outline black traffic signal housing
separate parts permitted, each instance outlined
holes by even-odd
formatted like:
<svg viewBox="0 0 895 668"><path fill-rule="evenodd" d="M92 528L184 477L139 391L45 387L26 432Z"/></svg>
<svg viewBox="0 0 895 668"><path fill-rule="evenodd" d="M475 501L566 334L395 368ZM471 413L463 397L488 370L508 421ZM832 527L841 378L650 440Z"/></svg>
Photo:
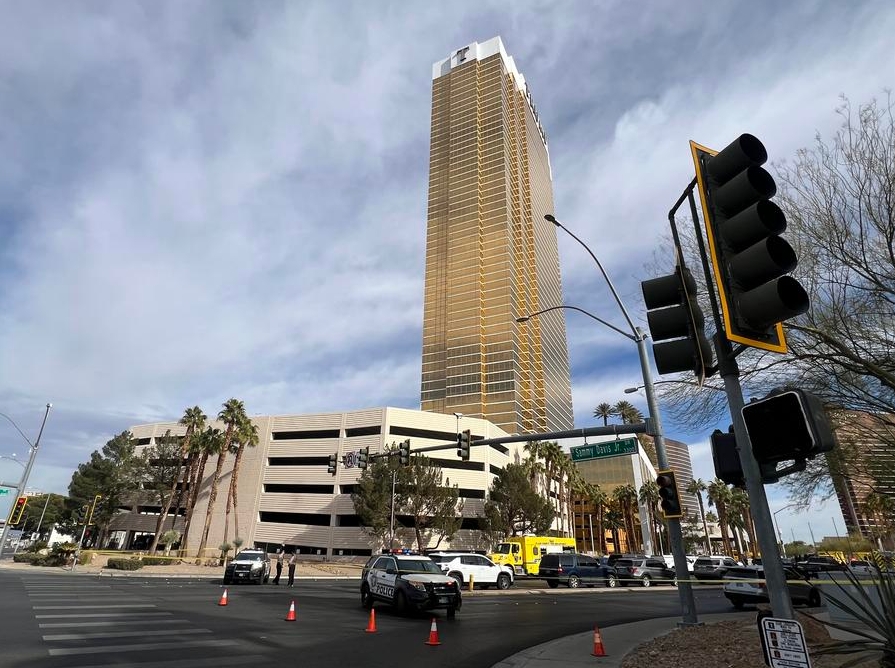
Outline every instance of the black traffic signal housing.
<svg viewBox="0 0 895 668"><path fill-rule="evenodd" d="M785 390L777 389L762 399L753 401L743 406L742 415L751 443L754 457L760 465L775 465L780 462L792 460L802 461L832 450L835 446L835 437L824 407L818 397L800 389Z"/></svg>
<svg viewBox="0 0 895 668"><path fill-rule="evenodd" d="M357 460L357 464L358 468L362 470L366 470L368 466L369 460L369 447L362 447L358 452Z"/></svg>
<svg viewBox="0 0 895 668"><path fill-rule="evenodd" d="M471 430L468 429L458 433L458 444L457 455L464 461L470 461Z"/></svg>
<svg viewBox="0 0 895 668"><path fill-rule="evenodd" d="M332 453L329 457L328 467L327 472L335 477L337 471L338 461L338 457L336 453Z"/></svg>
<svg viewBox="0 0 895 668"><path fill-rule="evenodd" d="M659 471L656 479L656 483L659 489L660 505L665 519L670 519L681 518L683 515L683 511L678 488L676 483L675 474L672 470L666 470L664 471Z"/></svg>
<svg viewBox="0 0 895 668"><path fill-rule="evenodd" d="M19 496L11 509L8 519L8 523L11 525L17 525L21 520L27 503L28 497L24 496Z"/></svg>
<svg viewBox="0 0 895 668"><path fill-rule="evenodd" d="M745 488L745 476L743 472L735 435L731 426L727 434L716 428L710 437L715 476L726 484L732 485L736 487Z"/></svg>
<svg viewBox="0 0 895 668"><path fill-rule="evenodd" d="M399 444L399 461L402 466L409 466L410 462L410 439L407 439Z"/></svg>
<svg viewBox="0 0 895 668"><path fill-rule="evenodd" d="M643 281L641 286L647 313L648 325L653 342L653 349L657 370L661 374L690 371L701 380L713 373L712 362L712 348L704 332L705 319L697 301L697 285L689 269L679 265L673 274Z"/></svg>
<svg viewBox="0 0 895 668"><path fill-rule="evenodd" d="M75 521L77 526L86 525L88 519L88 515L90 511L90 504L85 504L80 506L75 509L74 514Z"/></svg>
<svg viewBox="0 0 895 668"><path fill-rule="evenodd" d="M787 352L782 322L809 310L809 296L799 282L788 274L796 268L798 262L794 249L779 235L787 228L783 211L771 199L776 193L776 185L771 175L760 166L767 160L767 153L761 141L749 134L743 134L719 153L690 141L703 208L708 242L724 320L726 337L731 341L776 352Z"/></svg>

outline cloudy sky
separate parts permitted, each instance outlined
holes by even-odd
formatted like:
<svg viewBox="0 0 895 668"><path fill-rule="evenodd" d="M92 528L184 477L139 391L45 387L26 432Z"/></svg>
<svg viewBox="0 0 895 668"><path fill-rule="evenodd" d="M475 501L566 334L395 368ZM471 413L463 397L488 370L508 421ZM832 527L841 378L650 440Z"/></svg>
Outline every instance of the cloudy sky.
<svg viewBox="0 0 895 668"><path fill-rule="evenodd" d="M499 35L528 82L549 139L558 217L600 257L636 321L644 322L639 282L664 239L668 209L693 175L688 139L720 149L743 131L761 136L773 160L791 159L797 149L836 130L842 93L858 104L883 95L895 76L895 7L886 2L690 2L524 2L429 3L425 2L1 2L0 37L0 409L34 441L48 400L53 405L28 488L65 493L72 471L115 434L137 423L176 419L194 403L213 415L230 396L242 399L251 414L299 413L391 405L418 409L432 63L467 44ZM643 397L621 391L641 382L635 347L617 334L570 312L568 326L576 426L592 425L595 404L630 399L645 409ZM620 324L621 317L590 258L573 240L560 234L560 252L566 301ZM804 515L778 514L784 538L832 535L844 528L837 504L828 501ZM28 446L8 421L0 419L0 480L18 479ZM667 435L691 442L696 476L714 477L706 434L666 420ZM768 487L772 511L787 504L784 489Z"/></svg>

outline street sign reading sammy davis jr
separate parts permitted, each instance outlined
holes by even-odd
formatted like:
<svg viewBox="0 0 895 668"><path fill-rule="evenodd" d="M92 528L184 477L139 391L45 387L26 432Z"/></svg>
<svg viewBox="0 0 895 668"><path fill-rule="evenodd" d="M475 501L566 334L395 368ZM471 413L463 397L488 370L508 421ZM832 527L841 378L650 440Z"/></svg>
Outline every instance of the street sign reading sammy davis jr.
<svg viewBox="0 0 895 668"><path fill-rule="evenodd" d="M579 446L570 448L571 457L573 461L580 461L636 454L637 450L637 440L633 438L627 438L618 440Z"/></svg>

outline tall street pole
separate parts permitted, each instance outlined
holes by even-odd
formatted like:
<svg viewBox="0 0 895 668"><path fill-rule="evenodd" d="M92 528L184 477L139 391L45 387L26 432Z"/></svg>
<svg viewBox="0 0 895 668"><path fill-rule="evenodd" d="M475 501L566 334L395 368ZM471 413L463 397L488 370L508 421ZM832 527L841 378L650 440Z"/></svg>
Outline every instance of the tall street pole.
<svg viewBox="0 0 895 668"><path fill-rule="evenodd" d="M552 215L544 215L545 220L562 229L574 239L585 249L597 265L631 332L623 332L614 326L590 314L590 316L622 334L636 343L641 366L643 381L656 449L658 462L662 469L668 468L668 462L660 416L646 344L647 335L639 328L635 326L615 287L600 261L585 243L565 227ZM683 625L698 625L694 596L690 582L690 575L684 549L680 519L667 519L670 546L675 565Z"/></svg>
<svg viewBox="0 0 895 668"><path fill-rule="evenodd" d="M17 498L23 494L27 486L27 484L40 443L41 438L52 403L47 403L44 417L35 443L32 445L15 423L8 416L4 416L11 422L30 446L30 452L28 461L16 490L16 496ZM5 522L0 538L0 559L2 557L9 529L9 524Z"/></svg>

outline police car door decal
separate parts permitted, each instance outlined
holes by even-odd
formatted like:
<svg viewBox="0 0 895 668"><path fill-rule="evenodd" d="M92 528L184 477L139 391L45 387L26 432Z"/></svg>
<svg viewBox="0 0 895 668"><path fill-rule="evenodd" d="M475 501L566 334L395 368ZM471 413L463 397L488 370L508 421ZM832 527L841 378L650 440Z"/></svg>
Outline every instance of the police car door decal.
<svg viewBox="0 0 895 668"><path fill-rule="evenodd" d="M386 573L386 568L384 567L376 572L376 580L372 585L373 592L377 595L386 598L393 598L396 578L396 574L392 574ZM393 561L390 565L393 570L397 568Z"/></svg>

